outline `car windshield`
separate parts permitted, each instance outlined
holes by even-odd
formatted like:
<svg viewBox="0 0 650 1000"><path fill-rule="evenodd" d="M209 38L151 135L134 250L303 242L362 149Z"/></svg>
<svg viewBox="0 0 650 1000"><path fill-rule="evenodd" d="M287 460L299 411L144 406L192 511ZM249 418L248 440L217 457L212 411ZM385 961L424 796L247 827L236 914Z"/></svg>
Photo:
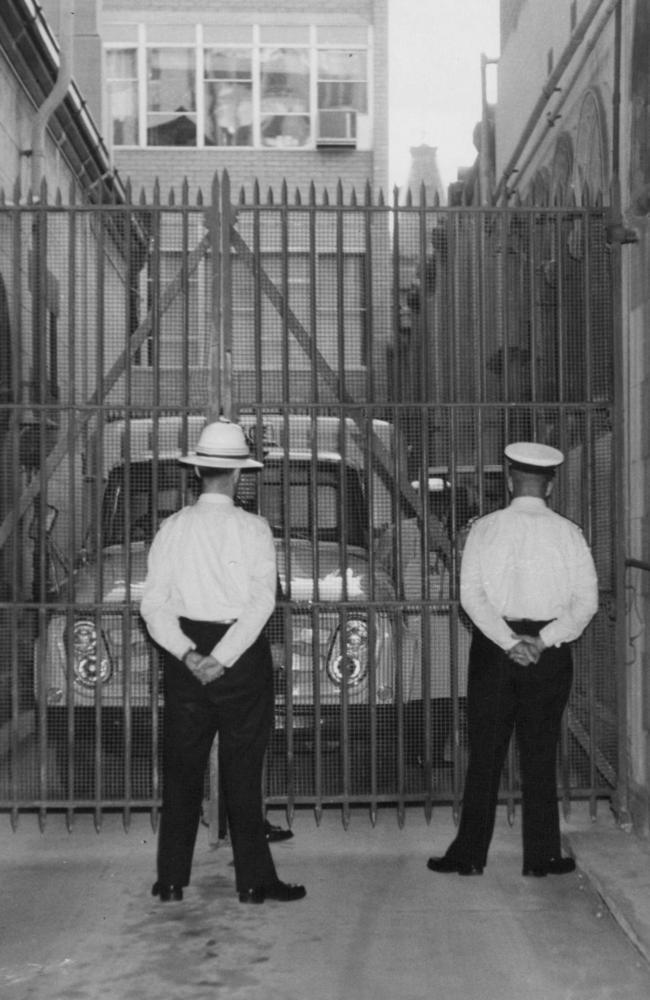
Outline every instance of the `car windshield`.
<svg viewBox="0 0 650 1000"><path fill-rule="evenodd" d="M320 460L314 466L309 460L267 460L262 472L244 472L240 478L236 503L248 510L263 513L277 537L284 537L288 527L289 536L335 542L345 536L348 545L367 546L367 510L359 474L352 468L343 470L340 463ZM102 547L138 541L149 541L161 522L198 494L199 482L193 474L173 460L161 460L156 463L148 462L131 463L129 468L122 465L114 468L109 475L102 504Z"/></svg>
<svg viewBox="0 0 650 1000"><path fill-rule="evenodd" d="M102 505L102 543L104 547L129 541L145 541L150 540L161 521L190 501L196 489L194 484L199 482L174 460L163 460L156 462L138 462L115 467L109 474Z"/></svg>
<svg viewBox="0 0 650 1000"><path fill-rule="evenodd" d="M315 464L308 460L267 459L261 473L241 475L237 499L246 509L257 511L259 489L259 510L268 520L276 536L284 536L287 531L291 537L301 537L336 542L345 537L347 544L361 546L367 545L367 509L359 475L354 468L343 469L340 462L320 460Z"/></svg>

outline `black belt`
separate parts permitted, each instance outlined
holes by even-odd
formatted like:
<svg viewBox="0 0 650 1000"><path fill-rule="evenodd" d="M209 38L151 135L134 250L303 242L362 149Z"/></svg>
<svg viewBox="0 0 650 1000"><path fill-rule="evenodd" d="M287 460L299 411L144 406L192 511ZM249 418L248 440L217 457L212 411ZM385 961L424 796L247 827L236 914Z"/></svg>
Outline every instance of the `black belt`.
<svg viewBox="0 0 650 1000"><path fill-rule="evenodd" d="M506 623L516 634L523 635L538 635L540 631L554 619L546 620L520 619L511 619L505 618Z"/></svg>
<svg viewBox="0 0 650 1000"><path fill-rule="evenodd" d="M237 619L221 620L197 620L184 617L180 618L181 623L185 622L200 626L227 626L231 625L237 621Z"/></svg>

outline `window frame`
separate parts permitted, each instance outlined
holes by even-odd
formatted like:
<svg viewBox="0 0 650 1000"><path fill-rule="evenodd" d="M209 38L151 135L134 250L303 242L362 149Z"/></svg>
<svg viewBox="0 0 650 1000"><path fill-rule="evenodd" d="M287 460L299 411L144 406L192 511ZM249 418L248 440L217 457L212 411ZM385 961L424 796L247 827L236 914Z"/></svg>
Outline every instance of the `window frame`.
<svg viewBox="0 0 650 1000"><path fill-rule="evenodd" d="M365 137L371 136L370 123L372 116L372 27L364 25L365 41L359 41L359 26L349 26L350 40L329 40L327 31L313 24L308 26L308 40L280 42L264 37L260 24L250 25L250 41L229 41L229 31L224 28L225 42L215 40L215 26L196 25L194 42L185 41L174 43L156 38L155 27L151 28L147 38L147 24L139 24L136 39L132 29L124 32L124 43L117 40L119 26L114 26L104 47L104 52L135 52L137 101L135 109L137 142L115 143L115 119L111 105L111 92L107 85L107 132L113 139L113 147L117 149L220 149L251 151L315 151L322 145L319 100L320 73L319 66L321 53L330 51L361 53L365 67L365 80L350 80L354 86L365 86L365 108L347 109L355 122L345 144L359 148L356 120L362 114L368 122L364 130ZM194 51L193 68L195 109L187 113L195 118L195 136L193 144L180 142L169 145L150 145L148 140L150 108L149 53L154 49L189 49ZM248 51L251 55L251 143L224 145L206 142L206 124L207 86L209 82L205 76L206 53L210 51ZM298 50L306 53L308 106L303 114L287 113L292 119L307 118L310 132L304 142L286 143L270 143L264 141L262 99L263 52L272 49L285 51Z"/></svg>

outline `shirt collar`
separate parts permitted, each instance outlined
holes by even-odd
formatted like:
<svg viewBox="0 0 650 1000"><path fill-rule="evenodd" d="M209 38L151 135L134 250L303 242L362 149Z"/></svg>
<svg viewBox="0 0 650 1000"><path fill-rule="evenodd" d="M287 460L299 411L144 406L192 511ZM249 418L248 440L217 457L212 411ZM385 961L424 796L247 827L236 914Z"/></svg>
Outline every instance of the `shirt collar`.
<svg viewBox="0 0 650 1000"><path fill-rule="evenodd" d="M201 504L216 505L233 506L233 500L224 494L218 493L201 493L197 502Z"/></svg>
<svg viewBox="0 0 650 1000"><path fill-rule="evenodd" d="M529 496L520 496L512 499L510 505L511 506L521 509L538 510L547 508L547 504L545 500L541 498Z"/></svg>

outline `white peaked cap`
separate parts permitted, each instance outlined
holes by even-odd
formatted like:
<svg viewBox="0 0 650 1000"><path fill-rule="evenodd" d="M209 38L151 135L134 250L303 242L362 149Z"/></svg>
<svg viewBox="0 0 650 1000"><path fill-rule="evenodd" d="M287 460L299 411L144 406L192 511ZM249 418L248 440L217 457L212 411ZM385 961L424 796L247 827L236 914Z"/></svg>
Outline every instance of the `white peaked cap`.
<svg viewBox="0 0 650 1000"><path fill-rule="evenodd" d="M558 466L564 462L564 454L556 448L535 442L514 442L507 445L504 450L505 457L511 462L516 464L547 471Z"/></svg>

